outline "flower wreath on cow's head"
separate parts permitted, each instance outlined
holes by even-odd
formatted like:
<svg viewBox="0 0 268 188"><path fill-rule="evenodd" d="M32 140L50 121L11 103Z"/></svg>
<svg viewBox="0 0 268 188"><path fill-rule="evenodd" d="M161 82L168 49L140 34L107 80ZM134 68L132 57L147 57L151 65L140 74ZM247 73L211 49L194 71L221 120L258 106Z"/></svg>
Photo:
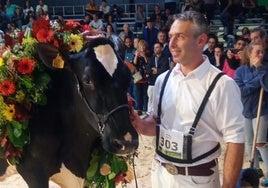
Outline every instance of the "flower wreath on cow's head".
<svg viewBox="0 0 268 188"><path fill-rule="evenodd" d="M31 117L31 105L46 105L46 97L44 93L50 81L50 77L46 72L43 64L39 62L39 58L35 49L35 44L40 42L45 43L50 43L64 51L68 51L72 53L80 52L85 46L89 39L99 37L102 33L93 29L88 25L80 25L80 23L71 20L66 22L64 25L60 25L56 22L51 22L43 18L39 18L34 24L32 28L21 32L17 30L5 36L5 45L0 46L0 158L5 159L11 164L17 164L22 156L25 147L30 141L30 136L28 126L29 120ZM90 162L94 169L89 168L88 175L93 181L96 181L95 177L98 175L106 177L101 181L108 181L115 182L114 179L119 176L122 176L121 181L125 180L123 173L127 172L126 164L126 160L111 154L105 153L111 161L107 163L113 166L117 166L117 170L105 167L105 172L97 172L93 163L97 163L99 153L105 151L94 151L92 157L94 160ZM53 66L59 68L64 66L64 61L59 54L53 61ZM103 182L98 182L102 184Z"/></svg>

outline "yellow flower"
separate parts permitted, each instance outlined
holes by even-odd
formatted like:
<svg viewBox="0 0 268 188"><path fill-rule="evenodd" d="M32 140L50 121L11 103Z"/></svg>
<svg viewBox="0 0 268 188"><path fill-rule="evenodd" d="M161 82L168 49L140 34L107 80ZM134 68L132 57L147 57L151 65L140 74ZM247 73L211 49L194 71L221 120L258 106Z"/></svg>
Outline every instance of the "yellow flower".
<svg viewBox="0 0 268 188"><path fill-rule="evenodd" d="M31 37L27 38L23 38L22 40L22 44L25 45L30 45L34 44L38 42L35 38Z"/></svg>
<svg viewBox="0 0 268 188"><path fill-rule="evenodd" d="M24 100L25 96L24 92L21 90L17 91L17 92L15 97L16 101L21 102Z"/></svg>
<svg viewBox="0 0 268 188"><path fill-rule="evenodd" d="M60 55L61 54L57 54L57 56L53 59L52 63L52 67L56 68L60 68L60 69L64 68L64 61Z"/></svg>
<svg viewBox="0 0 268 188"><path fill-rule="evenodd" d="M3 116L7 119L5 120L12 121L13 120L15 113L15 106L11 104L12 105L8 105L5 110L4 109Z"/></svg>
<svg viewBox="0 0 268 188"><path fill-rule="evenodd" d="M4 65L4 60L1 56L0 59L0 67Z"/></svg>
<svg viewBox="0 0 268 188"><path fill-rule="evenodd" d="M73 52L79 52L83 47L83 40L81 35L71 34L70 37L70 50L68 51Z"/></svg>

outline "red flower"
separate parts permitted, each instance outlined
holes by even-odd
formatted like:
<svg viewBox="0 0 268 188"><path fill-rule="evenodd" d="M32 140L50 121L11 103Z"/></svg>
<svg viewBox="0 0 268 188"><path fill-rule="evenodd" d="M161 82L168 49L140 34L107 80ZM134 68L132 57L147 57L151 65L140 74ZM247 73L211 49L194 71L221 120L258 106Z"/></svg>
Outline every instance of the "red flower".
<svg viewBox="0 0 268 188"><path fill-rule="evenodd" d="M44 18L41 17L39 18L35 21L33 25L32 30L34 36L37 36L37 34L39 31L39 30L43 29L48 30L50 27L50 25L49 21Z"/></svg>
<svg viewBox="0 0 268 188"><path fill-rule="evenodd" d="M17 71L22 74L28 74L32 73L32 72L34 69L35 64L34 60L30 59L26 57L24 57L19 61L18 62L17 67Z"/></svg>
<svg viewBox="0 0 268 188"><path fill-rule="evenodd" d="M37 32L37 33L36 37L39 42L45 42L43 43L50 42L54 39L54 32L53 30L41 29Z"/></svg>
<svg viewBox="0 0 268 188"><path fill-rule="evenodd" d="M14 93L16 89L15 85L12 81L8 80L3 80L5 81L1 81L0 84L0 93L4 96L8 96L14 94Z"/></svg>

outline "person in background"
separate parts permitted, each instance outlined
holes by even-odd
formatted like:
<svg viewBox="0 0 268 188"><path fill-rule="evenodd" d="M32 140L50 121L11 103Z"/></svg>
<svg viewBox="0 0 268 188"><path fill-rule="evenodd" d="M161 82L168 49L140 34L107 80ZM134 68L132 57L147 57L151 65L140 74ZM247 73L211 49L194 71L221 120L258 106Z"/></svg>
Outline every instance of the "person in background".
<svg viewBox="0 0 268 188"><path fill-rule="evenodd" d="M186 11L187 7L189 7L191 4L191 0L185 0L184 3L181 8L180 12L182 13Z"/></svg>
<svg viewBox="0 0 268 188"><path fill-rule="evenodd" d="M83 19L78 22L82 25L89 25L91 20L90 17L90 15L86 14Z"/></svg>
<svg viewBox="0 0 268 188"><path fill-rule="evenodd" d="M108 17L108 15L109 15L111 10L109 5L108 5L106 0L102 0L101 3L100 7L99 8L100 13L101 11L102 17L105 21L107 21Z"/></svg>
<svg viewBox="0 0 268 188"><path fill-rule="evenodd" d="M14 23L15 27L19 29L20 30L22 29L23 21L24 17L22 9L19 7L17 7L13 16L11 19L12 23Z"/></svg>
<svg viewBox="0 0 268 188"><path fill-rule="evenodd" d="M171 54L169 49L168 40L167 33L165 31L161 30L160 30L157 35L157 39L159 43L160 42L163 46L162 51L163 54L169 58L171 57Z"/></svg>
<svg viewBox="0 0 268 188"><path fill-rule="evenodd" d="M268 85L264 86L263 79L264 75L268 73L268 67L263 64L264 52L264 48L262 42L251 42L245 49L244 57L243 55L242 60L243 65L236 70L235 78L234 79L238 85L241 91L241 97L244 108L243 110L244 120L245 137L246 143L246 152L248 157L251 157L252 147L254 136L254 132L256 125L256 121L260 91L261 87L268 87ZM259 128L257 135L256 147L260 154L263 160L266 172L265 178L261 183L263 187L268 187L268 145L267 141L268 121L268 93L264 91L263 101L262 101L260 121ZM254 163L254 168L259 168L259 159L257 156L257 152L255 152Z"/></svg>
<svg viewBox="0 0 268 188"><path fill-rule="evenodd" d="M119 6L118 7L115 3L112 7L111 11L110 12L110 13L115 21L120 21L122 16L122 11Z"/></svg>
<svg viewBox="0 0 268 188"><path fill-rule="evenodd" d="M218 37L214 34L209 34L208 37L208 41L207 43L208 45L206 50L204 50L203 54L208 56L208 57L211 63L211 61L214 56L214 49L215 47L218 43Z"/></svg>
<svg viewBox="0 0 268 188"><path fill-rule="evenodd" d="M216 44L216 45L214 49L214 55L211 60L212 61L210 61L212 65L216 66L218 69L222 70L223 68L224 62L226 58L225 54L224 53L224 47L223 43L220 43Z"/></svg>
<svg viewBox="0 0 268 188"><path fill-rule="evenodd" d="M24 16L23 20L23 24L27 24L29 22L29 18L31 13L34 12L34 9L31 5L29 0L26 0L25 3L24 7L23 8L23 16Z"/></svg>
<svg viewBox="0 0 268 188"><path fill-rule="evenodd" d="M130 37L133 41L134 35L134 34L131 30L129 24L126 24L126 22L123 26L123 31L120 32L120 35L124 33L126 35L124 36Z"/></svg>
<svg viewBox="0 0 268 188"><path fill-rule="evenodd" d="M109 14L108 17L106 24L105 22L106 25L109 24L112 26L113 30L114 33L117 34L117 24L118 23L114 22L113 16Z"/></svg>
<svg viewBox="0 0 268 188"><path fill-rule="evenodd" d="M145 41L146 41L149 46L150 51L153 51L154 45L157 40L158 29L154 27L154 19L149 19L146 24L147 26L144 28L143 33L143 37Z"/></svg>
<svg viewBox="0 0 268 188"><path fill-rule="evenodd" d="M142 115L144 110L145 113L147 110L148 97L147 93L148 85L148 76L147 69L149 57L151 56L148 44L147 43L145 40L141 39L138 44L137 49L135 52L135 55L133 61L134 66L135 64L136 70L137 71L141 73L142 79L135 83L134 84L134 88L136 96L135 101L136 99L137 105L136 103L136 108L138 115Z"/></svg>
<svg viewBox="0 0 268 188"><path fill-rule="evenodd" d="M247 44L247 40L241 37L237 37L236 41L233 47L233 48L227 50L226 55L226 59L225 59L222 71L227 75L232 78L234 78L235 73L236 69L240 66L241 62L240 64L241 57L243 53L243 50Z"/></svg>
<svg viewBox="0 0 268 188"><path fill-rule="evenodd" d="M251 42L250 41L250 32L249 28L245 26L245 27L242 28L241 33L242 33L241 36L242 37L246 39L247 39L247 43Z"/></svg>
<svg viewBox="0 0 268 188"><path fill-rule="evenodd" d="M154 11L150 17L151 20L155 20L156 19L156 15L160 15L162 19L162 14L161 9L159 5L155 5L154 7Z"/></svg>
<svg viewBox="0 0 268 188"><path fill-rule="evenodd" d="M90 14L91 20L93 18L93 14L95 13L99 14L99 7L96 3L95 0L90 0L88 4L86 6L86 12L89 16Z"/></svg>
<svg viewBox="0 0 268 188"><path fill-rule="evenodd" d="M203 0L192 0L192 3L191 4L194 10L203 14L204 13L205 13L204 3Z"/></svg>
<svg viewBox="0 0 268 188"><path fill-rule="evenodd" d="M148 82L148 89L147 91L148 99L147 114L150 114L153 110L152 111L153 100L154 88L155 82L158 76L169 69L169 57L164 54L163 53L163 44L159 42L156 42L154 45L154 52L153 56L149 58L149 60L147 70L148 75L149 73Z"/></svg>
<svg viewBox="0 0 268 188"><path fill-rule="evenodd" d="M213 80L221 71L213 66L209 61L207 57L202 54L204 46L207 42L208 26L204 15L194 11L190 11L178 15L171 28L169 34L170 41L169 45L173 60L177 64L171 71L165 86L161 103L161 109L158 108L160 93L163 82L167 73L160 74L156 80L153 98L153 109L152 114L142 120L133 109L131 112L132 123L138 133L150 136L156 136L156 160L153 164L151 172L152 178L152 187L157 188L188 188L192 187L205 188L235 188L243 164L244 148L243 114L242 113L243 107L240 98L240 91L236 83L227 76L222 76L217 83L202 114L191 140L192 144L187 143L183 144L185 140L183 136L187 136L194 120L198 109L205 94ZM221 153L219 142L225 141L227 147L224 159L222 184L220 184L219 172L217 159ZM188 158L183 155L183 148L191 147L191 153Z"/></svg>
<svg viewBox="0 0 268 188"><path fill-rule="evenodd" d="M45 14L48 14L48 6L42 1L44 0L39 0L39 3L36 7L35 11L38 12L40 8L44 11Z"/></svg>
<svg viewBox="0 0 268 188"><path fill-rule="evenodd" d="M103 23L101 19L100 20L97 13L94 13L93 15L93 19L90 23L89 25L94 28L100 30L104 29L103 28Z"/></svg>
<svg viewBox="0 0 268 188"><path fill-rule="evenodd" d="M252 29L250 34L250 38L251 42L261 42L263 44L265 53L264 55L263 62L266 65L268 65L268 49L267 38L267 34L265 30L263 28L259 27L256 27Z"/></svg>
<svg viewBox="0 0 268 188"><path fill-rule="evenodd" d="M115 33L111 24L106 24L105 31L104 29L106 38L108 38L112 35L115 34Z"/></svg>
<svg viewBox="0 0 268 188"><path fill-rule="evenodd" d="M170 14L175 14L177 9L177 0L165 0L164 3L165 1L164 7L165 5L165 10L170 10Z"/></svg>
<svg viewBox="0 0 268 188"><path fill-rule="evenodd" d="M136 32L139 30L137 29L142 30L143 30L145 22L146 16L145 18L145 14L144 14L142 5L137 5L137 12L135 14L135 18L134 31Z"/></svg>
<svg viewBox="0 0 268 188"><path fill-rule="evenodd" d="M124 61L126 65L127 65L130 70L132 74L136 71L136 69L133 63L133 61L135 54L136 49L134 48L132 39L130 37L126 37L124 43L126 48L125 52L125 56ZM133 97L135 100L137 97L134 90L134 82L132 81L134 81L132 78L129 89L128 88L128 92L132 98Z"/></svg>
<svg viewBox="0 0 268 188"><path fill-rule="evenodd" d="M5 15L9 22L13 21L12 20L12 18L15 14L15 12L18 7L19 6L15 4L11 4L10 0L7 0L5 6Z"/></svg>

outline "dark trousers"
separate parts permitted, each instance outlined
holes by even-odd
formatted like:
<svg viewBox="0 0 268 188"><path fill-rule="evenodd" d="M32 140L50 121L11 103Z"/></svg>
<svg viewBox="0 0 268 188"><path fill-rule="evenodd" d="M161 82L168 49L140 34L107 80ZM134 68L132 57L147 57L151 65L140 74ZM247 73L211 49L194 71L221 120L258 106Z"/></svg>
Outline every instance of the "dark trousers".
<svg viewBox="0 0 268 188"><path fill-rule="evenodd" d="M141 111L147 111L148 95L147 96L148 83L138 83L134 84L134 89L136 97L135 99L136 101L136 110Z"/></svg>

